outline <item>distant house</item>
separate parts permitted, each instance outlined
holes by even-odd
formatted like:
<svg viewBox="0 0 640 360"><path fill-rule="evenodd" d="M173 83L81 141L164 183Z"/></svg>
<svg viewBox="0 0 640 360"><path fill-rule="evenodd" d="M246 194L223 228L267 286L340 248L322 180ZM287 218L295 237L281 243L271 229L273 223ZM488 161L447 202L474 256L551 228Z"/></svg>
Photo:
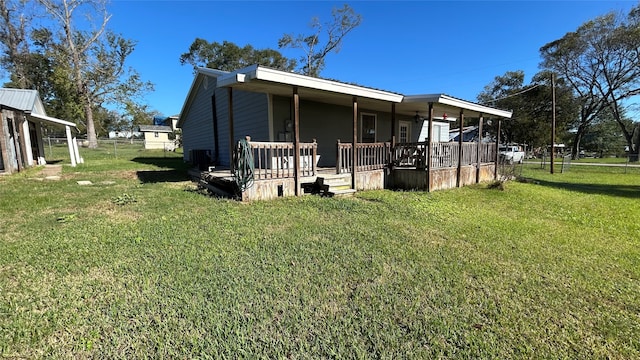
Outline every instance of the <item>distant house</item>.
<svg viewBox="0 0 640 360"><path fill-rule="evenodd" d="M169 140L169 134L173 133L173 129L169 126L163 125L140 125L139 130L144 136L144 141L145 149L163 149L172 151L175 150L175 144L174 140Z"/></svg>
<svg viewBox="0 0 640 360"><path fill-rule="evenodd" d="M153 125L162 125L171 127L172 131L175 131L177 128L177 123L179 118L178 114L173 116L167 116L169 117L161 116L154 116L153 121Z"/></svg>
<svg viewBox="0 0 640 360"><path fill-rule="evenodd" d="M65 129L71 165L75 166L83 161L79 154L76 136L78 130L75 124L71 122L47 116L42 102L36 90L29 90L0 88L0 172L13 173L35 165L46 165L43 138L43 125L49 125Z"/></svg>
<svg viewBox="0 0 640 360"><path fill-rule="evenodd" d="M124 131L110 131L108 135L110 140L111 139L124 138L129 139L133 137L138 137L142 135L143 134L138 131L134 131L126 130Z"/></svg>

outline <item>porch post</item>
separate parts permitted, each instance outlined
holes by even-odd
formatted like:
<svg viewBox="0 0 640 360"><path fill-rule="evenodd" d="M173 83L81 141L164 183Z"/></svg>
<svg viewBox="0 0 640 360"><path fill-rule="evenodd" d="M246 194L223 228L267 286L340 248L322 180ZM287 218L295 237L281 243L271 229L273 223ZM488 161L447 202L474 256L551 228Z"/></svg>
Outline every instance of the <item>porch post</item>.
<svg viewBox="0 0 640 360"><path fill-rule="evenodd" d="M433 115L434 111L433 106L433 102L430 102L428 106L428 127L427 150L426 166L427 170L427 192L431 192L431 182L432 160L432 149L433 139L432 135L433 125Z"/></svg>
<svg viewBox="0 0 640 360"><path fill-rule="evenodd" d="M500 133L501 131L501 119L499 119L498 122L496 137L495 150L495 158L494 175L494 179L496 180L498 179L498 175L499 155Z"/></svg>
<svg viewBox="0 0 640 360"><path fill-rule="evenodd" d="M476 183L480 183L481 155L482 143L483 121L483 114L481 113L480 112L479 117L478 133L477 146L476 171Z"/></svg>
<svg viewBox="0 0 640 360"><path fill-rule="evenodd" d="M233 91L232 87L228 87L228 114L229 136L229 153L230 169L232 174L236 173L235 172L234 167L234 153L235 149L234 142L234 127L233 104Z"/></svg>
<svg viewBox="0 0 640 360"><path fill-rule="evenodd" d="M77 165L76 160L74 148L73 139L71 132L71 130L69 126L65 126L65 129L68 146L69 153L71 162L71 166L74 167Z"/></svg>
<svg viewBox="0 0 640 360"><path fill-rule="evenodd" d="M22 149L20 143L19 128L16 127L15 116L18 113L14 110L13 117L9 119L11 122L13 133L12 135L15 149L15 153L17 164L17 170L21 172L24 168L22 158Z"/></svg>
<svg viewBox="0 0 640 360"><path fill-rule="evenodd" d="M299 131L299 100L298 87L294 85L293 90L293 117L294 145L294 173L295 195L298 196L300 195L300 154Z"/></svg>
<svg viewBox="0 0 640 360"><path fill-rule="evenodd" d="M462 175L462 170L463 148L463 140L464 136L463 132L464 122L464 111L465 110L461 109L459 114L460 120L459 144L459 146L458 167L457 172L457 187L461 187L462 185L461 177Z"/></svg>
<svg viewBox="0 0 640 360"><path fill-rule="evenodd" d="M24 147L25 166L32 166L34 165L32 148L30 132L29 127L29 123L26 117L27 116L23 116L20 124L21 142Z"/></svg>
<svg viewBox="0 0 640 360"><path fill-rule="evenodd" d="M357 124L358 112L358 106L357 97L354 96L352 99L353 109L353 129L352 152L352 183L352 188L356 190L356 184L357 162L358 158L357 153L357 136L358 128Z"/></svg>
<svg viewBox="0 0 640 360"><path fill-rule="evenodd" d="M37 165L45 165L46 163L44 146L43 139L43 130L41 121L36 123L34 123L36 133L37 149L38 152L37 157Z"/></svg>
<svg viewBox="0 0 640 360"><path fill-rule="evenodd" d="M73 136L72 140L73 140L74 151L74 155L76 158L76 163L79 164L84 163L83 159L80 157L79 153L77 140L76 136Z"/></svg>
<svg viewBox="0 0 640 360"><path fill-rule="evenodd" d="M7 137L5 137L5 129L4 114L2 106L0 104L0 170L6 170L9 162L8 155L8 146L6 142Z"/></svg>
<svg viewBox="0 0 640 360"><path fill-rule="evenodd" d="M392 103L391 106L391 147L393 148L395 147L396 137L396 129L397 125L396 120L396 110L395 103Z"/></svg>

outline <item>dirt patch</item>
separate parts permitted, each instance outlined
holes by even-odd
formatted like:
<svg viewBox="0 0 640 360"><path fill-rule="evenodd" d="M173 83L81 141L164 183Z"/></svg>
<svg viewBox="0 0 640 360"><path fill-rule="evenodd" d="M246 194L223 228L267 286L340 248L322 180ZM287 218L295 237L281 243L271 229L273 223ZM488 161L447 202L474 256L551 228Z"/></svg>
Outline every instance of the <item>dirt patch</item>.
<svg viewBox="0 0 640 360"><path fill-rule="evenodd" d="M45 165L43 169L39 174L41 176L45 178L50 177L56 176L58 177L61 175L62 171L62 165Z"/></svg>

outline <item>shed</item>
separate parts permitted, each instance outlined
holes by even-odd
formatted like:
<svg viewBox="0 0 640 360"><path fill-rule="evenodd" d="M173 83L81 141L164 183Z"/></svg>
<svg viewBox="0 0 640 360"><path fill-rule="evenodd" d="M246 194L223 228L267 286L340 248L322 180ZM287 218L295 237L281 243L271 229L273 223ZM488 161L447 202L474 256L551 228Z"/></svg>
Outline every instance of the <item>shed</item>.
<svg viewBox="0 0 640 360"><path fill-rule="evenodd" d="M43 124L64 128L67 140L71 165L75 166L83 161L79 154L76 136L78 130L75 123L47 116L44 106L37 91L21 89L0 88L0 172L11 173L36 165L46 165L43 141Z"/></svg>

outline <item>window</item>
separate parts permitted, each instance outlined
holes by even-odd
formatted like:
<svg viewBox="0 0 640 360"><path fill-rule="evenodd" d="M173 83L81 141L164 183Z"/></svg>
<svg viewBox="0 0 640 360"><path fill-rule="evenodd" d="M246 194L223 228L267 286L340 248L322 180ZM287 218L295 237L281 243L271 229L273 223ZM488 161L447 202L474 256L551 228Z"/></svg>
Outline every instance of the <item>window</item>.
<svg viewBox="0 0 640 360"><path fill-rule="evenodd" d="M159 137L159 132L154 132L154 137L157 137L155 138Z"/></svg>
<svg viewBox="0 0 640 360"><path fill-rule="evenodd" d="M376 120L377 116L375 114L371 114L361 113L361 142L366 143L371 143L376 141Z"/></svg>
<svg viewBox="0 0 640 360"><path fill-rule="evenodd" d="M406 143L410 142L411 137L410 134L410 129L411 127L410 122L403 121L399 121L399 137L398 139L399 143Z"/></svg>

